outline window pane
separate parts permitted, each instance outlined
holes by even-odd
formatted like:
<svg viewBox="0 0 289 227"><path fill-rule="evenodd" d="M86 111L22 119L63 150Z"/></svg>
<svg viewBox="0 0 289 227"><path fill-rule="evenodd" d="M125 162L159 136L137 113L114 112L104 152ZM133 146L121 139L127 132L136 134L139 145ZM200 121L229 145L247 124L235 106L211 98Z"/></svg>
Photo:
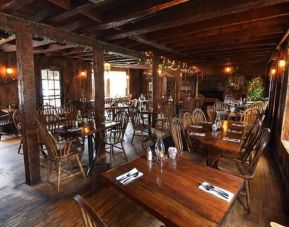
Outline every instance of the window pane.
<svg viewBox="0 0 289 227"><path fill-rule="evenodd" d="M56 80L60 80L60 78L59 71L54 71L54 79Z"/></svg>
<svg viewBox="0 0 289 227"><path fill-rule="evenodd" d="M47 70L41 70L42 79L47 79Z"/></svg>
<svg viewBox="0 0 289 227"><path fill-rule="evenodd" d="M48 89L48 80L42 80L42 89Z"/></svg>
<svg viewBox="0 0 289 227"><path fill-rule="evenodd" d="M49 89L54 89L54 81L53 80L51 81L52 80L48 81L49 85Z"/></svg>
<svg viewBox="0 0 289 227"><path fill-rule="evenodd" d="M60 90L55 90L55 94L54 92L55 95L60 95Z"/></svg>
<svg viewBox="0 0 289 227"><path fill-rule="evenodd" d="M49 80L53 80L54 79L53 72L54 71L48 70L48 78Z"/></svg>
<svg viewBox="0 0 289 227"><path fill-rule="evenodd" d="M55 83L54 86L55 84L55 89L60 89L60 81L55 81Z"/></svg>
<svg viewBox="0 0 289 227"><path fill-rule="evenodd" d="M61 100L59 99L54 100L56 101L55 107L56 106L57 107L61 107Z"/></svg>

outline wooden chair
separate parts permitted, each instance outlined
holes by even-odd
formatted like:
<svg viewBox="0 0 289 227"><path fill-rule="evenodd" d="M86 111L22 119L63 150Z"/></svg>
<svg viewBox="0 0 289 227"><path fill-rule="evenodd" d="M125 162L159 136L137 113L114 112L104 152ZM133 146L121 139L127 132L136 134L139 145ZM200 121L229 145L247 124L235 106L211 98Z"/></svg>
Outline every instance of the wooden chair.
<svg viewBox="0 0 289 227"><path fill-rule="evenodd" d="M199 94L195 97L195 99L196 105L195 105L197 109L202 109L203 106L205 101L205 97L203 95Z"/></svg>
<svg viewBox="0 0 289 227"><path fill-rule="evenodd" d="M113 121L121 123L114 128L106 132L105 141L105 145L108 145L110 150L109 152L110 154L110 165L112 165L112 161L114 158L114 152L113 148L115 147L122 150L122 152L126 161L128 161L125 150L123 144L124 140L124 136L127 126L129 119L129 118L128 114L124 111L121 111L117 112L113 120ZM121 147L116 146L120 143Z"/></svg>
<svg viewBox="0 0 289 227"><path fill-rule="evenodd" d="M245 180L245 191L247 207L246 208L249 213L250 211L250 193L249 182L254 176L257 165L260 158L265 148L269 141L270 137L270 129L267 128L263 130L261 134L258 138L254 150L256 152L252 152L253 156L251 161L250 162L246 162L234 159L222 158L221 157L218 163L218 169L229 173L238 176L243 177Z"/></svg>
<svg viewBox="0 0 289 227"><path fill-rule="evenodd" d="M210 122L214 122L216 118L216 112L213 106L207 106L207 112L208 118Z"/></svg>
<svg viewBox="0 0 289 227"><path fill-rule="evenodd" d="M9 114L8 113L0 112L0 142L1 140L1 135L9 134L8 133L9 129L11 126L11 118Z"/></svg>
<svg viewBox="0 0 289 227"><path fill-rule="evenodd" d="M263 114L265 110L265 106L264 102L260 101L258 101L254 103L249 107L252 108L256 108L259 112L259 114Z"/></svg>
<svg viewBox="0 0 289 227"><path fill-rule="evenodd" d="M69 176L62 178L63 179L74 176L80 174L82 174L85 179L85 174L80 161L79 157L80 153L77 149L73 149L72 145L72 141L60 141L62 142L57 141L51 132L47 129L46 125L42 124L39 120L36 120L37 124L38 130L39 135L47 150L48 154L47 159L48 157L48 164L47 181L49 182L50 177L52 169L52 165L53 163L56 165L57 169L57 189L58 193L60 190L61 174L63 169L62 164L66 162L71 172ZM80 171L73 173L72 173L71 158L75 158L80 169Z"/></svg>
<svg viewBox="0 0 289 227"><path fill-rule="evenodd" d="M230 158L237 159L241 161L246 162L248 159L252 150L256 144L258 138L261 131L261 128L262 124L261 120L257 120L257 121L252 128L248 134L242 139L241 144L240 150L238 153L226 152L222 152L222 156L225 157Z"/></svg>
<svg viewBox="0 0 289 227"><path fill-rule="evenodd" d="M226 95L224 99L224 103L227 104L234 104L235 103L235 99L233 95Z"/></svg>
<svg viewBox="0 0 289 227"><path fill-rule="evenodd" d="M159 115L156 121L156 130L163 132L165 134L166 134L170 131L171 123L172 120L175 116L176 115L175 106L174 104L167 102L166 102L162 105L161 109L162 111L161 115Z"/></svg>
<svg viewBox="0 0 289 227"><path fill-rule="evenodd" d="M184 151L183 148L182 129L182 125L180 119L176 118L175 117L172 121L171 130L171 135L176 148L177 148L178 154L180 157L191 160L195 162L197 162L201 164L205 164L206 162L206 156L193 152Z"/></svg>
<svg viewBox="0 0 289 227"><path fill-rule="evenodd" d="M84 224L85 227L105 227L107 226L104 222L97 214L89 204L78 194L72 199L74 199L80 212L81 216L83 220Z"/></svg>
<svg viewBox="0 0 289 227"><path fill-rule="evenodd" d="M144 136L148 135L149 133L149 125L145 124L142 114L136 109L138 108L131 108L129 112L130 117L133 129L133 133L132 137L131 142L133 145L134 136L141 136L142 146L143 148L144 146Z"/></svg>
<svg viewBox="0 0 289 227"><path fill-rule="evenodd" d="M214 103L214 109L217 111L223 111L227 109L229 109L229 108L228 104L221 102L218 102Z"/></svg>
<svg viewBox="0 0 289 227"><path fill-rule="evenodd" d="M248 108L243 114L241 117L240 121L244 123L245 125L245 132L248 133L251 129L255 123L259 118L260 117L260 113L258 109L256 108Z"/></svg>
<svg viewBox="0 0 289 227"><path fill-rule="evenodd" d="M15 126L16 130L17 128L18 133L21 137L21 138L18 150L18 154L20 154L20 151L22 147L22 138L21 123L21 118L20 111L18 110L14 112L12 118L13 118L13 122Z"/></svg>
<svg viewBox="0 0 289 227"><path fill-rule="evenodd" d="M202 122L206 122L207 120L206 121L206 117L205 115L201 109L196 109L192 112L191 119L192 117L192 122L193 124L197 124Z"/></svg>
<svg viewBox="0 0 289 227"><path fill-rule="evenodd" d="M190 113L187 112L183 114L182 121L183 128L186 130L192 123L192 117Z"/></svg>

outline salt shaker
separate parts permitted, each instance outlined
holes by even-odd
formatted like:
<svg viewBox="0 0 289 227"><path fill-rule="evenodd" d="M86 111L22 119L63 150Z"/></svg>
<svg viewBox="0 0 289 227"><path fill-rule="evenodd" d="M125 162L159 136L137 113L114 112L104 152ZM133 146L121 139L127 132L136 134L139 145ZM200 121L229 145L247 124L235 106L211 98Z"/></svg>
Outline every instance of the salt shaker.
<svg viewBox="0 0 289 227"><path fill-rule="evenodd" d="M152 152L150 148L147 148L147 160L151 161L152 159Z"/></svg>

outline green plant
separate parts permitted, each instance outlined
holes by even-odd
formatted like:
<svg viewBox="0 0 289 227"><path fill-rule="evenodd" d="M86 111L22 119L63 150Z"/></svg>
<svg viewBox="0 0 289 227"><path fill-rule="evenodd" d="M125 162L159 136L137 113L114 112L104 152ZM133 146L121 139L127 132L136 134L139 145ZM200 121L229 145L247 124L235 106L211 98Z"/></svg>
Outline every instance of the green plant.
<svg viewBox="0 0 289 227"><path fill-rule="evenodd" d="M264 83L263 78L259 77L253 78L253 79L249 81L248 88L248 98L253 101L257 101L265 99L264 98Z"/></svg>

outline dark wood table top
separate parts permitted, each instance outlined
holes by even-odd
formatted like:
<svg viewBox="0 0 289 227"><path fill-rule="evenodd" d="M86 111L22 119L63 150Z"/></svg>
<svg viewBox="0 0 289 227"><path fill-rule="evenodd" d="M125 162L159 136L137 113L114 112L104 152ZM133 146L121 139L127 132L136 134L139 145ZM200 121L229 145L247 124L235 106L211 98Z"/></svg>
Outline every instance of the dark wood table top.
<svg viewBox="0 0 289 227"><path fill-rule="evenodd" d="M13 113L17 111L19 109L13 108L5 108L0 110L3 112L8 113Z"/></svg>
<svg viewBox="0 0 289 227"><path fill-rule="evenodd" d="M195 139L199 141L204 144L210 145L222 151L228 152L237 153L240 151L241 143L236 142L224 141L223 138L226 137L232 138L239 139L242 141L242 139L244 132L245 127L235 126L233 126L233 123L243 124L241 122L224 120L223 123L223 130L218 132L213 133L212 130L212 123L204 123L196 124L202 126L202 128L187 127L187 131L190 133L191 132L205 133L205 136L189 136L193 139ZM241 134L231 133L233 132L228 132L228 129L241 131Z"/></svg>
<svg viewBox="0 0 289 227"><path fill-rule="evenodd" d="M119 122L109 121L110 122L105 122L97 124L90 123L83 125L80 128L79 126L79 130L71 131L71 129L76 129L76 127L72 126L62 126L59 128L55 130L55 132L61 135L68 134L74 134L76 133L81 135L82 136L86 136L102 131L102 130L112 128L119 124Z"/></svg>
<svg viewBox="0 0 289 227"><path fill-rule="evenodd" d="M102 176L121 193L128 197L157 218L169 226L216 226L220 224L229 211L233 203L243 186L244 180L240 178L210 167L192 163L191 161L179 158L174 161L170 160L166 160L163 166L147 161L145 157L141 157L121 166L103 173ZM233 198L230 202L225 201L198 188L199 184L203 182L207 182L227 190L235 194ZM126 185L121 185L115 182L114 178L136 167L143 175L143 176Z"/></svg>

